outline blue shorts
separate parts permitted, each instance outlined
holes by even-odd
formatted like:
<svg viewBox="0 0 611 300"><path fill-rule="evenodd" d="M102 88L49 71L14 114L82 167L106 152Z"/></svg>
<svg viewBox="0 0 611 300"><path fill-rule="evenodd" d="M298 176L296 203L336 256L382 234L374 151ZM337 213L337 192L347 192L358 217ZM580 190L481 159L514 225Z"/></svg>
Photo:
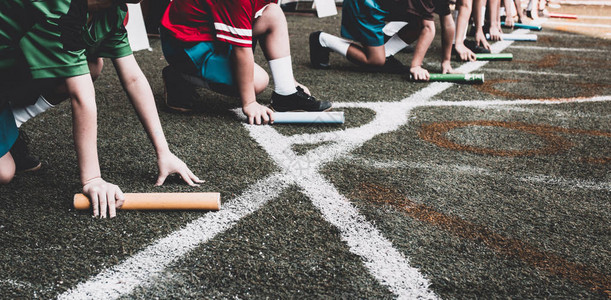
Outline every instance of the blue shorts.
<svg viewBox="0 0 611 300"><path fill-rule="evenodd" d="M4 109L0 110L0 157L4 156L11 148L15 142L18 136L18 130L14 118L12 111L7 104Z"/></svg>
<svg viewBox="0 0 611 300"><path fill-rule="evenodd" d="M384 44L384 34L382 30L386 24L386 19L390 12L383 9L376 0L345 0L342 5L341 35L348 39L360 42L365 46L380 46Z"/></svg>
<svg viewBox="0 0 611 300"><path fill-rule="evenodd" d="M230 57L232 49L231 45L226 43L212 42L199 42L189 43L180 41L169 34L162 28L161 32L162 50L166 59L170 65L174 66L180 71L185 73L199 76L208 82L231 86L235 86L232 70Z"/></svg>

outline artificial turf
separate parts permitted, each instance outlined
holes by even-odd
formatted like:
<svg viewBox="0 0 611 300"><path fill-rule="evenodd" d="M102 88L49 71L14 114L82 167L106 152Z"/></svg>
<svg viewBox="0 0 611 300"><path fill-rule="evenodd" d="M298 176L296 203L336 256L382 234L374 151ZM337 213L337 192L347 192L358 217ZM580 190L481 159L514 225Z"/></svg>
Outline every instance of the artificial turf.
<svg viewBox="0 0 611 300"><path fill-rule="evenodd" d="M431 282L430 289L441 298L570 298L609 298L611 259L610 123L611 107L607 101L580 103L567 100L559 104L498 105L490 107L422 106L411 110L408 123L393 131L375 136L356 149L321 167L320 172ZM120 212L114 220L97 220L70 207L73 193L81 192L71 134L70 106L64 103L23 125L31 139L30 150L44 161L41 171L19 175L8 185L0 187L0 298L53 298L135 254L160 238L211 212ZM292 185L258 210L180 259L123 298L395 298L385 284L378 281L346 244L337 228L331 225L300 189ZM109 60L96 86L100 164L104 177L128 192L221 192L223 204L232 200L256 181L281 170L267 152L258 145L231 109L238 107L238 100L202 90L196 113L178 114L164 110L161 71L165 64L158 39L150 39L153 50L134 53L159 103L160 116L170 148L206 183L192 189L173 176L163 187L154 187L157 172L154 151L120 85ZM533 44L515 43L504 51L514 53L514 62L491 62L478 71L487 74L485 85L454 85L431 99L448 101L542 99L602 96L611 95L611 41L544 29L536 45L550 50L516 48ZM405 76L364 72L338 55L331 54L331 70L315 70L309 66L307 34L318 29L338 35L340 16L318 19L310 15L288 15L295 77L319 98L337 102L392 102L406 98L429 85L407 82ZM334 108L346 112L346 124L330 126L272 125L282 136L336 132L339 140L344 132L372 122L376 113L367 108ZM428 139L426 127L451 122L480 122L447 130L439 144ZM296 155L309 155L310 151L333 145L334 140L293 145ZM436 39L425 60L431 71L439 71L440 40ZM584 53L556 51L554 47L587 47L601 51ZM270 87L257 99L267 104L272 91ZM396 57L407 64L412 54L400 53ZM255 59L267 69L259 48ZM550 146L547 152L527 152ZM490 149L486 154L471 149ZM554 136L552 143L541 136Z"/></svg>

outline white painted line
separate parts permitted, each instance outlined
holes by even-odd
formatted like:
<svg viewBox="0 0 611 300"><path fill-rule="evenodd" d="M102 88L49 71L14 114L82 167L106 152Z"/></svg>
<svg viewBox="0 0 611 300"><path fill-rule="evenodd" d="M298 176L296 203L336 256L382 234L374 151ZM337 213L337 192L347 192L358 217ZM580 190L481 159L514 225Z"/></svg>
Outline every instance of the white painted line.
<svg viewBox="0 0 611 300"><path fill-rule="evenodd" d="M360 214L358 210L327 181L317 172L321 164L329 160L329 156L337 157L338 153L354 148L355 143L361 144L373 136L365 133L365 138L358 134L352 135L338 134L344 147L318 147L326 149L320 154L315 152L310 155L296 155L291 149L290 139L281 135L271 126L247 126L251 135L268 153L283 170L286 176L302 188L304 193L321 212L324 218L339 229L343 240L348 244L351 252L360 256L372 275L399 297L407 299L437 299L436 295L428 288L429 282L417 269L411 266L408 259L393 247L391 242L384 238L382 234ZM397 116L396 123L403 123L407 119ZM390 110L386 112L392 112L397 110Z"/></svg>
<svg viewBox="0 0 611 300"><path fill-rule="evenodd" d="M337 107L366 107L374 110L376 115L373 121L359 127L338 131L285 137L275 131L272 126L247 126L251 135L294 182L304 189L304 192L320 210L327 221L333 224L339 229L343 239L347 242L352 252L360 256L372 275L399 297L407 299L436 297L434 293L427 288L428 284L425 278L414 268L409 265L409 259L393 248L391 243L384 238L375 227L359 214L358 210L318 173L319 168L325 163L333 160L359 147L375 136L396 130L401 126L407 124L409 113L413 107L426 105L429 100L454 84L446 82L435 82L399 102L371 103L340 103ZM333 141L330 145L325 144L298 156L292 150L291 145L316 142ZM485 65L487 61L467 63L456 69L463 72L471 72ZM497 53L502 51L513 42L503 41L492 45L492 52ZM528 30L517 30L516 33L524 33ZM371 247L366 245L376 245Z"/></svg>
<svg viewBox="0 0 611 300"><path fill-rule="evenodd" d="M583 52L611 52L611 48L610 50L599 49L581 48L574 48L552 47L531 46L521 45L513 45L509 48L516 49L541 50L552 51L562 51Z"/></svg>
<svg viewBox="0 0 611 300"><path fill-rule="evenodd" d="M298 184L321 211L326 220L338 227L344 240L348 243L352 252L360 256L371 274L400 298L411 299L415 296L425 298L437 298L428 288L428 283L418 270L409 265L409 260L400 253L365 218L318 173L319 168L324 164L354 149L379 134L392 131L407 123L410 110L415 107L425 105L430 99L454 84L437 82L429 85L406 99L375 106L376 116L373 122L359 127L336 132L301 136L302 140L316 140L325 139L332 135L338 139L330 145L323 145L303 155L297 156L292 149L295 140L280 135L272 126L255 126L245 125L254 139L263 147L283 171L279 174L275 174L251 186L239 197L224 204L221 210L204 216L190 223L186 227L158 240L133 256L59 296L59 299L113 299L129 293L137 286L153 284L155 279L164 269L199 245L230 228L242 218L250 214L275 197L287 186L292 183ZM471 62L463 65L456 70L470 73L488 62ZM508 40L492 44L493 53L500 52L511 44ZM370 248L366 245L375 245L382 248ZM528 30L516 30L517 34Z"/></svg>
<svg viewBox="0 0 611 300"><path fill-rule="evenodd" d="M289 183L278 174L274 174L252 185L240 196L223 204L221 210L217 212L210 212L186 225L183 229L176 231L165 237L156 241L151 245L119 264L102 272L94 277L59 296L58 299L114 299L130 293L136 286L151 284L151 279L160 274L168 266L201 244L230 228L242 218L257 210L266 203L280 194L283 189L287 187Z"/></svg>
<svg viewBox="0 0 611 300"><path fill-rule="evenodd" d="M598 28L611 28L611 25L605 24L595 24L587 23L567 22L551 21L547 21L543 24L546 25L567 26L583 27Z"/></svg>
<svg viewBox="0 0 611 300"><path fill-rule="evenodd" d="M500 69L484 68L480 70L482 70L488 72L499 73L503 73L507 74L507 73L528 74L539 75L560 76L569 77L576 76L580 76L577 74L560 73L550 72L536 71L518 70Z"/></svg>
<svg viewBox="0 0 611 300"><path fill-rule="evenodd" d="M598 96L586 98L570 98L548 99L530 99L508 100L500 100L496 99L484 100L455 101L447 101L443 100L433 101L427 103L428 106L454 106L477 107L484 107L504 105L510 105L543 104L559 104L576 103L599 102L604 102L611 101L611 95L606 96Z"/></svg>
<svg viewBox="0 0 611 300"><path fill-rule="evenodd" d="M573 110L551 109L548 107L531 107L533 106L526 107L520 106L522 107L500 105L498 106L489 106L488 109L493 109L499 111L522 112L531 114L535 114L553 116L553 119L557 121L560 120L573 120L577 118L580 119L609 119L609 124L611 124L611 114L592 114Z"/></svg>
<svg viewBox="0 0 611 300"><path fill-rule="evenodd" d="M611 20L611 17L609 16L594 16L582 15L578 15L578 19L596 19L607 20Z"/></svg>
<svg viewBox="0 0 611 300"><path fill-rule="evenodd" d="M342 238L348 245L351 251L363 258L365 265L372 274L376 278L383 284L389 287L392 292L403 299L436 299L437 297L429 288L430 283L420 272L417 268L411 267L408 259L393 247L392 243L388 240L371 224L359 212L348 199L343 196L320 174L314 174L305 180L300 180L299 184L310 198L315 206L322 212L326 220L337 227L342 233Z"/></svg>
<svg viewBox="0 0 611 300"><path fill-rule="evenodd" d="M611 182L597 181L574 179L566 179L556 176L551 176L539 174L526 174L510 176L505 172L497 172L489 169L478 167L465 165L426 163L417 163L401 161L382 161L363 158L350 155L344 157L349 160L355 161L368 167L383 169L402 168L407 168L430 171L434 173L442 172L460 175L481 176L485 176L497 178L507 178L530 183L541 183L551 185L559 185L566 189L572 190L581 189L598 190L611 191Z"/></svg>
<svg viewBox="0 0 611 300"><path fill-rule="evenodd" d="M602 6L607 6L611 5L611 2L607 0L593 1L582 1L566 0L562 0L556 3L559 3L557 4L576 5L583 5Z"/></svg>

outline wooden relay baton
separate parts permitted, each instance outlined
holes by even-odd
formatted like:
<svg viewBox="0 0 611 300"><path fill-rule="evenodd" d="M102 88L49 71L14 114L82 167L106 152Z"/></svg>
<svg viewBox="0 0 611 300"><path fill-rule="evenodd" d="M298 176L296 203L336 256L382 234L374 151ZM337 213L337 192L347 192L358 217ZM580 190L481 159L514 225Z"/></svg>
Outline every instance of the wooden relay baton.
<svg viewBox="0 0 611 300"><path fill-rule="evenodd" d="M124 193L125 199L123 205L119 208L122 210L205 210L218 211L220 208L220 193L214 192L207 192L205 193ZM82 193L74 194L73 202L75 210L86 210L90 209L91 205L89 198Z"/></svg>

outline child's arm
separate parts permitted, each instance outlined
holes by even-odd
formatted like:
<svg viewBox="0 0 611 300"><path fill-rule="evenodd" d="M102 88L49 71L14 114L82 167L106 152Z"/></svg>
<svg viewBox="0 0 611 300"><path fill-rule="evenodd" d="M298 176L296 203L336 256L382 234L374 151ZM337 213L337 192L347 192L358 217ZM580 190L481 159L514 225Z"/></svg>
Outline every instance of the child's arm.
<svg viewBox="0 0 611 300"><path fill-rule="evenodd" d="M442 32L442 61L441 65L442 69L442 74L455 73L451 65L452 41L455 35L455 26L453 18L451 14L447 14L449 15L441 16L440 20Z"/></svg>
<svg viewBox="0 0 611 300"><path fill-rule="evenodd" d="M490 45L487 40L483 31L481 24L483 24L483 7L486 0L473 0L473 9L474 23L476 24L476 28L475 39L477 44L489 50L490 50Z"/></svg>
<svg viewBox="0 0 611 300"><path fill-rule="evenodd" d="M500 0L489 0L489 4L490 12L489 14L490 18L489 22L490 26L489 31L490 39L494 41L498 41L503 40L501 36L502 32L500 28L500 20L499 16L500 4Z"/></svg>
<svg viewBox="0 0 611 300"><path fill-rule="evenodd" d="M256 100L254 85L254 56L251 47L245 47L235 46L232 52L232 67L235 75L236 83L238 87L240 98L242 102L242 109L244 113L248 118L249 124L266 124L273 121L273 113L271 109L259 104Z"/></svg>
<svg viewBox="0 0 611 300"><path fill-rule="evenodd" d="M184 162L175 156L169 149L158 115L153 94L149 84L146 78L139 67L133 55L129 55L124 57L112 60L121 82L145 129L155 149L158 161L159 175L156 185L162 185L168 175L176 173L180 175L185 182L192 186L196 186L203 181L193 174Z"/></svg>
<svg viewBox="0 0 611 300"><path fill-rule="evenodd" d="M514 5L513 0L503 0L504 2L506 16L505 19L505 26L509 27L513 27L514 26L513 13L512 15L513 7Z"/></svg>
<svg viewBox="0 0 611 300"><path fill-rule="evenodd" d="M417 44L414 51L414 55L411 64L410 68L410 72L414 80L429 80L429 73L426 69L422 68L423 60L433 39L435 35L435 26L433 20L428 20L422 19L421 23L422 25L418 39Z"/></svg>
<svg viewBox="0 0 611 300"><path fill-rule="evenodd" d="M459 2L458 11L457 21L456 19L455 49L459 56L461 60L466 61L473 61L477 59L474 53L464 45L464 39L472 9L473 0L464 0Z"/></svg>
<svg viewBox="0 0 611 300"><path fill-rule="evenodd" d="M107 212L111 219L116 216L116 207L120 207L123 203L125 197L119 187L102 179L99 164L97 152L97 114L95 100L95 91L89 74L77 76L65 79L68 92L71 98L73 119L73 131L74 139L80 171L80 176L83 187L83 192L91 198L93 209L93 213L95 217L106 218Z"/></svg>

